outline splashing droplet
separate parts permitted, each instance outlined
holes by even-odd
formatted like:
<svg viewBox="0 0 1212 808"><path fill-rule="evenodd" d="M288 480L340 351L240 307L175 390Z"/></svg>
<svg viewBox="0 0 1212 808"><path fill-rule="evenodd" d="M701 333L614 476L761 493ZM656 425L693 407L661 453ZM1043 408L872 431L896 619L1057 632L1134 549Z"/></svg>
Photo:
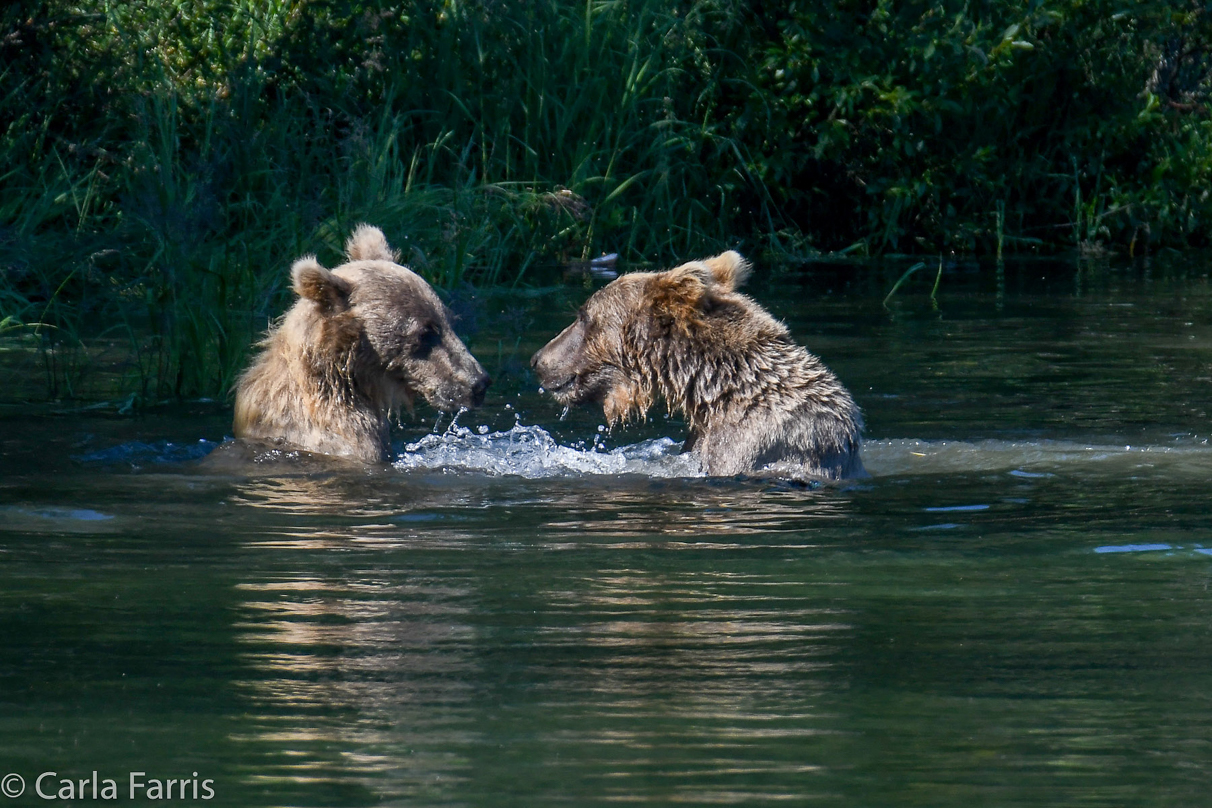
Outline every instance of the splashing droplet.
<svg viewBox="0 0 1212 808"><path fill-rule="evenodd" d="M444 433L447 435L456 434L460 429L458 422L459 418L465 413L468 412L468 408L461 407L458 411L454 413L449 424Z"/></svg>
<svg viewBox="0 0 1212 808"><path fill-rule="evenodd" d="M442 434L431 434L405 446L405 452L397 457L393 464L397 470L405 472L466 472L530 478L571 477L586 475L638 474L660 478L702 476L701 468L697 460L676 450L677 445L669 437L645 441L603 452L604 447L562 446L541 427L516 424L509 431L477 434L478 430L460 427Z"/></svg>
<svg viewBox="0 0 1212 808"><path fill-rule="evenodd" d="M562 411L559 417L559 421L565 421L570 411L570 407L566 406Z"/></svg>

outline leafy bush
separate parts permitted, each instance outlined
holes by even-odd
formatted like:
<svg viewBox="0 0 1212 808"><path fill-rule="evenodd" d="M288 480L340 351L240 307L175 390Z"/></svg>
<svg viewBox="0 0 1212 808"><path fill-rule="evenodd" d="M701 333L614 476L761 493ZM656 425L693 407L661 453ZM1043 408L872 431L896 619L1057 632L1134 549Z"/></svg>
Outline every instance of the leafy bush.
<svg viewBox="0 0 1212 808"><path fill-rule="evenodd" d="M991 251L995 249L1115 246L1134 250L1148 242L1177 245L1204 245L1209 234L1207 108L1212 22L1204 6L1110 0L1010 2L883 2L873 3L788 3L761 10L767 26L761 50L752 51L759 75L738 119L740 141L767 140L755 170L786 215L828 250L856 244L865 251Z"/></svg>
<svg viewBox="0 0 1212 808"><path fill-rule="evenodd" d="M176 0L167 3L19 0L0 10L0 334L34 339L48 364L52 395L78 395L100 339L126 346L114 387L147 396L211 394L228 389L254 337L286 303L285 271L292 257L321 247L321 258L335 262L344 233L362 219L382 225L412 265L442 287L527 282L531 267L619 251L625 260L662 262L731 246L793 259L835 249L861 253L1083 249L1131 251L1208 243L1212 134L1207 110L1212 19L1204 5L1129 0L738 2L730 0L667 3L654 0L355 2L351 0Z"/></svg>

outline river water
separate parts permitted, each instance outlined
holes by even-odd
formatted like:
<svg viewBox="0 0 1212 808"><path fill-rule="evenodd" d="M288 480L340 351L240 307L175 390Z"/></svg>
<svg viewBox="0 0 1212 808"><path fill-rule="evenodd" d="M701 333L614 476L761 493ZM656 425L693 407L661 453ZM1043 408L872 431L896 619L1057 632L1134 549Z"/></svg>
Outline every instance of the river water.
<svg viewBox="0 0 1212 808"><path fill-rule="evenodd" d="M1004 269L949 266L932 301L933 277L911 279L883 304L900 271L841 265L757 277L753 292L849 385L867 418L864 460L871 479L808 490L775 482L704 478L678 450L683 424L655 410L647 424L605 432L599 411L561 409L538 395L524 363L589 292L578 285L469 302L469 344L497 380L483 409L451 419L423 409L397 429L398 462L375 470L214 450L230 429L226 404L194 401L126 416L105 408L8 404L0 438L0 771L22 775L27 789L12 805L44 803L34 789L93 805L91 781L112 781L122 804L147 802L150 781L176 780L173 801L244 806L718 804L824 804L846 806L1189 806L1206 804L1212 783L1212 284L1203 258L1118 266L1033 262Z"/></svg>

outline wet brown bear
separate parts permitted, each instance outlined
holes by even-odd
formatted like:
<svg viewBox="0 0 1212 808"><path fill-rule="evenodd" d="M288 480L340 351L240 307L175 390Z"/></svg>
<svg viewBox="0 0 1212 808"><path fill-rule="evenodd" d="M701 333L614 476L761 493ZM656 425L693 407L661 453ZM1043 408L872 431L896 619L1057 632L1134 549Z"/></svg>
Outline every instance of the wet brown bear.
<svg viewBox="0 0 1212 808"><path fill-rule="evenodd" d="M708 475L729 475L760 472L802 479L833 479L865 475L859 456L862 415L847 390L817 357L793 342L786 327L736 288L748 274L749 266L738 253L730 251L709 259L691 262L662 273L639 272L621 276L589 298L573 323L533 356L532 363L544 387L562 403L600 402L611 425L636 412L645 413L658 397L664 398L671 411L682 411L690 426L684 449L697 453Z"/></svg>
<svg viewBox="0 0 1212 808"><path fill-rule="evenodd" d="M402 406L410 409L417 393L438 409L451 410L480 404L490 380L451 328L446 309L431 287L419 276L399 264L380 229L361 224L346 244L347 263L330 271L309 255L295 262L291 270L297 302L264 338L262 351L238 382L235 406L234 430L236 437L280 440L309 451L373 462L388 458L390 413Z"/></svg>

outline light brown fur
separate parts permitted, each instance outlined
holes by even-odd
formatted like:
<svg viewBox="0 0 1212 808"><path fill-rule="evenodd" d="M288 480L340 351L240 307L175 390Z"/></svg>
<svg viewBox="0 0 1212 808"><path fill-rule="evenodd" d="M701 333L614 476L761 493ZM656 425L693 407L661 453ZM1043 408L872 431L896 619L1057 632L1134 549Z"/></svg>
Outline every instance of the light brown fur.
<svg viewBox="0 0 1212 808"><path fill-rule="evenodd" d="M425 280L398 263L380 229L361 224L346 244L348 263L328 271L310 255L295 262L291 269L293 288L299 296L294 305L266 335L259 354L237 383L234 425L235 437L282 441L309 451L373 462L385 459L388 453L390 415L399 408L411 409L417 394L442 410L479 405L489 382L486 374L452 330L447 311Z"/></svg>
<svg viewBox="0 0 1212 808"><path fill-rule="evenodd" d="M847 390L817 357L793 342L785 326L736 288L748 276L749 266L739 254L730 251L706 260L689 262L667 272L626 274L595 293L582 308L577 320L532 357L543 385L565 404L599 401L611 425L645 413L661 397L672 412L683 412L691 431L684 446L699 456L710 475L769 473L800 479L833 479L865 475L859 456L862 415Z"/></svg>

